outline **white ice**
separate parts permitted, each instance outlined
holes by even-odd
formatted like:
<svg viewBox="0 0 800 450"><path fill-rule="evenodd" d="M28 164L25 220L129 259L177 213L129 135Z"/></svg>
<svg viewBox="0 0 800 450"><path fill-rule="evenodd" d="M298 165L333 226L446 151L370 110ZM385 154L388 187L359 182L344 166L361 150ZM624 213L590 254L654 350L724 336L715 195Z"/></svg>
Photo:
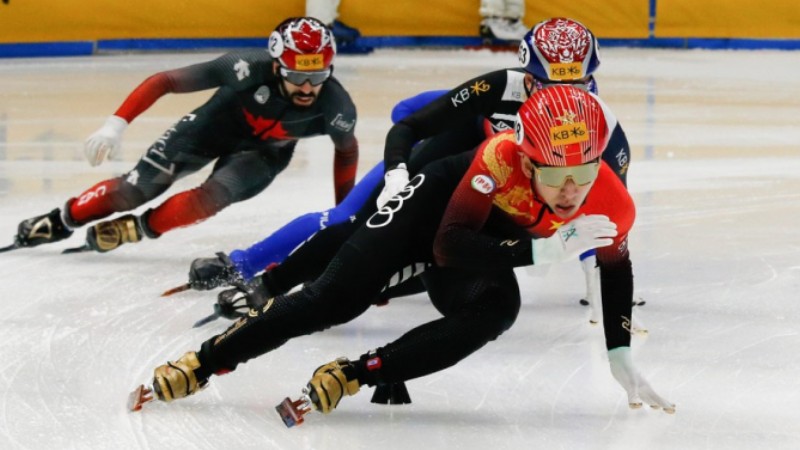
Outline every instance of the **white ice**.
<svg viewBox="0 0 800 450"><path fill-rule="evenodd" d="M316 366L341 356L355 357L438 315L423 295L407 298L370 310L352 323L294 341L213 381L203 393L171 404L151 403L141 414L125 411L126 396L133 387L151 378L153 368L192 349L227 326L222 320L194 330L191 324L210 312L215 294L190 292L160 299L160 291L184 282L191 259L246 246L304 212L332 206L331 145L325 137L302 142L290 167L260 197L231 207L202 224L106 254L60 255L61 249L79 244L84 233L81 229L68 242L0 254L0 448L51 449L142 448L411 449L635 448L800 449L800 236L797 231L800 208L800 58L796 52L686 51L605 48L598 78L602 95L616 112L634 147L629 182L639 213L631 241L637 294L648 302L634 313L649 330L649 336L632 338L635 364L660 394L678 405L675 416L646 408L630 411L624 392L610 374L601 329L588 325L588 310L577 303L585 288L578 262L551 268L546 277L519 271L524 305L514 328L452 369L408 382L412 405L388 406L370 404L370 389L344 400L334 414L309 416L304 425L287 430L272 408L286 396L297 396ZM126 171L162 131L209 96L205 93L166 96L128 128L121 159L91 169L82 157L82 143L141 81L153 72L213 58L214 53L104 55L85 58L0 60L0 234L10 243L20 220L51 210L97 181ZM340 56L335 70L359 106L360 174L379 161L393 103L423 90L446 88L484 72L518 64L513 53L380 50L369 56ZM199 184L205 171L178 183L168 194Z"/></svg>

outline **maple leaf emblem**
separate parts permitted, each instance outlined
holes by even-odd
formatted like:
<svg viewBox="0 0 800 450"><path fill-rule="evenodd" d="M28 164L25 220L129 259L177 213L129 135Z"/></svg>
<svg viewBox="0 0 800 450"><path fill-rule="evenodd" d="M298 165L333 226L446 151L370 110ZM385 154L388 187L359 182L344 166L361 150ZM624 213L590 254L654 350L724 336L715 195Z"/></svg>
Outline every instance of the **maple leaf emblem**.
<svg viewBox="0 0 800 450"><path fill-rule="evenodd" d="M252 130L253 136L257 136L262 140L266 140L270 138L279 139L288 139L293 138L289 134L283 127L281 122L277 120L264 118L255 116L245 109L243 111L246 119Z"/></svg>

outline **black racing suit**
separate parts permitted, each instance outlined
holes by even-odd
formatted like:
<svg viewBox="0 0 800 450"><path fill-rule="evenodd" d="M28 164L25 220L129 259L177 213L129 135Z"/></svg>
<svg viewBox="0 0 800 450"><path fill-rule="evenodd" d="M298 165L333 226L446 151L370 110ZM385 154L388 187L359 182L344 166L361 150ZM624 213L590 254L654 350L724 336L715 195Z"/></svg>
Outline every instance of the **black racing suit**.
<svg viewBox="0 0 800 450"><path fill-rule="evenodd" d="M299 291L271 299L261 308L238 320L225 332L206 341L198 353L201 365L196 375L201 378L235 369L237 365L279 347L292 338L313 333L352 320L369 308L375 298L388 284L400 282L410 274L421 272L432 301L444 317L413 329L395 341L379 349L382 365L379 371L366 370L367 364L357 364L359 382L371 385L395 383L425 375L451 366L497 337L514 323L520 304L519 289L511 267L499 270L442 268L433 266L433 241L446 206L454 189L469 166L473 152L468 152L429 164L412 179L400 199L393 199L379 212L371 216L343 245L319 278ZM502 231L502 235L526 236L524 229L514 227L499 210L483 232ZM362 355L362 363L371 355Z"/></svg>
<svg viewBox="0 0 800 450"><path fill-rule="evenodd" d="M488 135L513 128L517 110L527 98L523 69L504 69L481 75L463 83L394 125L387 135L385 147L385 166L387 170L395 167L400 163L407 162L409 172L412 176L429 163L446 156L472 150ZM282 262L263 275L264 284L272 295L287 292L295 286L316 279L342 244L376 209L376 200L383 187L381 182L353 220L329 227L316 234ZM603 158L625 184L630 155L629 143L621 127L616 125ZM419 292L422 286L413 283L398 287L381 294L382 299Z"/></svg>

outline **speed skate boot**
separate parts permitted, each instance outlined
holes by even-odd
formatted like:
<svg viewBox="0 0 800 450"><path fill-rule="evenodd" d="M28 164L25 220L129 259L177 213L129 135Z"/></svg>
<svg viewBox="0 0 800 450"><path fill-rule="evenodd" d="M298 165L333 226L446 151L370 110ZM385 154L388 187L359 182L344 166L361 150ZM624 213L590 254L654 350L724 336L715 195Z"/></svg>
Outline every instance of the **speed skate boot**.
<svg viewBox="0 0 800 450"><path fill-rule="evenodd" d="M195 374L200 365L196 352L187 352L179 360L157 367L154 372L153 387L156 398L162 401L167 402L180 398L184 398L197 392L208 384L208 379L198 380Z"/></svg>
<svg viewBox="0 0 800 450"><path fill-rule="evenodd" d="M18 232L15 238L14 244L9 248L34 247L42 244L56 242L67 238L71 236L73 232L71 228L66 224L62 216L60 208L56 208L49 213L31 218L21 222L18 227Z"/></svg>
<svg viewBox="0 0 800 450"><path fill-rule="evenodd" d="M193 394L206 387L208 383L208 378L198 379L195 372L201 367L196 352L187 352L178 360L157 367L154 371L154 377L151 386L141 385L130 394L128 404L129 411L140 411L143 404L156 399L167 402L186 397Z"/></svg>
<svg viewBox="0 0 800 450"><path fill-rule="evenodd" d="M328 414L336 408L343 397L355 395L360 389L360 383L356 375L356 366L346 358L339 358L316 369L311 379L303 390L303 396L294 402L288 397L275 408L288 428L303 423L305 414L314 409L324 414Z"/></svg>
<svg viewBox="0 0 800 450"><path fill-rule="evenodd" d="M140 241L144 234L136 216L129 214L112 220L100 222L94 225L87 230L86 245L92 250L103 253L113 250L126 243L135 243Z"/></svg>

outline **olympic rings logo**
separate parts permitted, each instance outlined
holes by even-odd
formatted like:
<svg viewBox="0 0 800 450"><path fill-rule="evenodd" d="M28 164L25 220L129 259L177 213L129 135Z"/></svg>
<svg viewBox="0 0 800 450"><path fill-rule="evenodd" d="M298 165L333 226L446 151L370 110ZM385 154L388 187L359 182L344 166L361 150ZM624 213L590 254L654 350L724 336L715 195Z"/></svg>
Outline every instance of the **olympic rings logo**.
<svg viewBox="0 0 800 450"><path fill-rule="evenodd" d="M368 219L366 225L370 228L380 228L386 226L393 220L394 214L401 210L406 201L413 197L415 190L421 186L424 182L425 178L424 174L418 174L399 192L393 196L390 200Z"/></svg>

